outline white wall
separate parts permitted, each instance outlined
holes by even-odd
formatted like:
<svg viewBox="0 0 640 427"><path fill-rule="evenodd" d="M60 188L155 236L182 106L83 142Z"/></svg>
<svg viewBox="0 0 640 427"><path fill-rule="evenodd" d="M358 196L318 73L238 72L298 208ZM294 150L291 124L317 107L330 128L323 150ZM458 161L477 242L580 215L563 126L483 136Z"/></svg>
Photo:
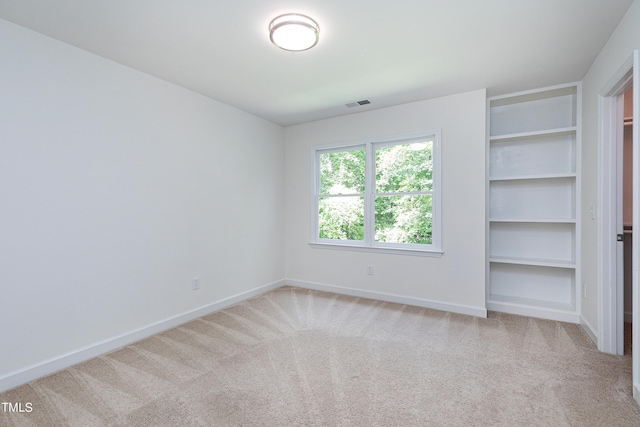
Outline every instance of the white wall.
<svg viewBox="0 0 640 427"><path fill-rule="evenodd" d="M592 328L594 333L598 333L598 305L601 283L598 283L597 254L597 220L592 220L590 209L597 204L598 136L598 94L616 72L631 55L634 49L640 48L640 1L635 0L609 40L599 54L584 78L583 83L582 184L583 193L582 200L582 258L581 262L582 280L587 287L587 298L583 299L582 306L582 315Z"/></svg>
<svg viewBox="0 0 640 427"><path fill-rule="evenodd" d="M129 332L284 278L284 147L281 127L184 89L117 64L7 22L0 20L0 239L0 381L24 369ZM201 290L191 291L191 277L201 278Z"/></svg>
<svg viewBox="0 0 640 427"><path fill-rule="evenodd" d="M310 286L332 286L382 294L392 294L439 304L453 311L464 311L468 308L477 313L485 312L485 156L486 96L484 90L471 92L361 113L285 128L286 186L286 275L290 282ZM356 252L331 249L317 249L309 246L311 229L311 146L382 137L437 128L442 128L442 169L443 241L444 254L441 258ZM373 265L375 273L372 277L366 275L366 265Z"/></svg>

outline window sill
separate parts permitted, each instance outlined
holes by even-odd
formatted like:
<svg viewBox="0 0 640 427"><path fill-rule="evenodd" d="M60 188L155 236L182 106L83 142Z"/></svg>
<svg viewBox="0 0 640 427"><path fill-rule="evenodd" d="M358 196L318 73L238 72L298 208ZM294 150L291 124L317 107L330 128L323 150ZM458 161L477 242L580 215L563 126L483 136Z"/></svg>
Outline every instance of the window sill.
<svg viewBox="0 0 640 427"><path fill-rule="evenodd" d="M351 251L361 252L378 253L398 255L433 257L439 258L443 255L443 251L439 250L411 249L392 248L382 247L374 247L336 243L322 243L312 242L308 244L313 248L320 249L327 249Z"/></svg>

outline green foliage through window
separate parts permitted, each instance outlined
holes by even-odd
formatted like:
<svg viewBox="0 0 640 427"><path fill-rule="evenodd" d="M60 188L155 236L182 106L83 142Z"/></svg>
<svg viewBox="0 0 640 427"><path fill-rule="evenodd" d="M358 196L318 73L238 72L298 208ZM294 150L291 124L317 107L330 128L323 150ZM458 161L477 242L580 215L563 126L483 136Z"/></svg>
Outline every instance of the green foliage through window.
<svg viewBox="0 0 640 427"><path fill-rule="evenodd" d="M432 141L421 141L404 144L398 144L375 147L376 190L375 203L375 241L391 243L432 244L432 197L430 193L433 189Z"/></svg>
<svg viewBox="0 0 640 427"><path fill-rule="evenodd" d="M372 144L346 148L341 150L320 151L317 156L318 176L317 212L318 216L318 237L322 239L360 241L365 240L366 230L370 229L370 239L380 243L429 245L433 243L433 194L434 190L433 137L396 143ZM370 181L373 191L367 189L367 158L372 160ZM367 204L373 209L369 217L365 212ZM371 202L366 202L366 197L371 197Z"/></svg>
<svg viewBox="0 0 640 427"><path fill-rule="evenodd" d="M365 187L365 148L361 149L322 153L320 156L320 194L325 195L352 194L360 194L364 193Z"/></svg>
<svg viewBox="0 0 640 427"><path fill-rule="evenodd" d="M319 237L325 239L350 240L364 240L364 201L363 197L332 197L319 199Z"/></svg>
<svg viewBox="0 0 640 427"><path fill-rule="evenodd" d="M406 195L404 196L375 196L375 241L391 243L432 244L432 195Z"/></svg>
<svg viewBox="0 0 640 427"><path fill-rule="evenodd" d="M323 239L346 240L364 240L364 199L363 195L365 190L365 148L356 149L350 149L342 151L332 151L321 153L319 157L320 169L319 184L321 197L318 202L319 237Z"/></svg>

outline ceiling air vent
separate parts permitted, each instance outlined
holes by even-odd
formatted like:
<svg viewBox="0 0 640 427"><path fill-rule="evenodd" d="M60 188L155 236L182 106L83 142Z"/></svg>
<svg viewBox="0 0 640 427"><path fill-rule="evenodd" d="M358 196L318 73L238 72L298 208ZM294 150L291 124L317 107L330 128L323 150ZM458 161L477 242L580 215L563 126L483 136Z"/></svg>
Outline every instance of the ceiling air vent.
<svg viewBox="0 0 640 427"><path fill-rule="evenodd" d="M345 104L347 107L351 108L359 106L366 105L372 103L368 100L360 100L362 101L358 101Z"/></svg>

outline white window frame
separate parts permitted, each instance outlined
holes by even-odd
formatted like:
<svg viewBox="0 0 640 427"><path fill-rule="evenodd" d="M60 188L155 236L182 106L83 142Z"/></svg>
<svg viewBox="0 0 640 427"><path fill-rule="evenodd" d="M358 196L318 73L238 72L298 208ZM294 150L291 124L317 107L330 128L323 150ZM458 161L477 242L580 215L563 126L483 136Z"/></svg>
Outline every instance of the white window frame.
<svg viewBox="0 0 640 427"><path fill-rule="evenodd" d="M336 144L315 146L311 149L312 174L311 247L358 251L427 256L440 256L444 253L442 248L441 185L441 133L440 129L362 141L353 141ZM423 139L432 139L433 180L431 193L432 197L432 243L428 245L424 244L413 244L376 242L374 238L375 230L374 218L375 178L375 147L403 144ZM360 149L365 147L365 182L364 205L364 241L358 241L327 239L320 239L319 231L318 201L320 197L319 190L319 173L320 155L329 152L342 151L350 149Z"/></svg>

